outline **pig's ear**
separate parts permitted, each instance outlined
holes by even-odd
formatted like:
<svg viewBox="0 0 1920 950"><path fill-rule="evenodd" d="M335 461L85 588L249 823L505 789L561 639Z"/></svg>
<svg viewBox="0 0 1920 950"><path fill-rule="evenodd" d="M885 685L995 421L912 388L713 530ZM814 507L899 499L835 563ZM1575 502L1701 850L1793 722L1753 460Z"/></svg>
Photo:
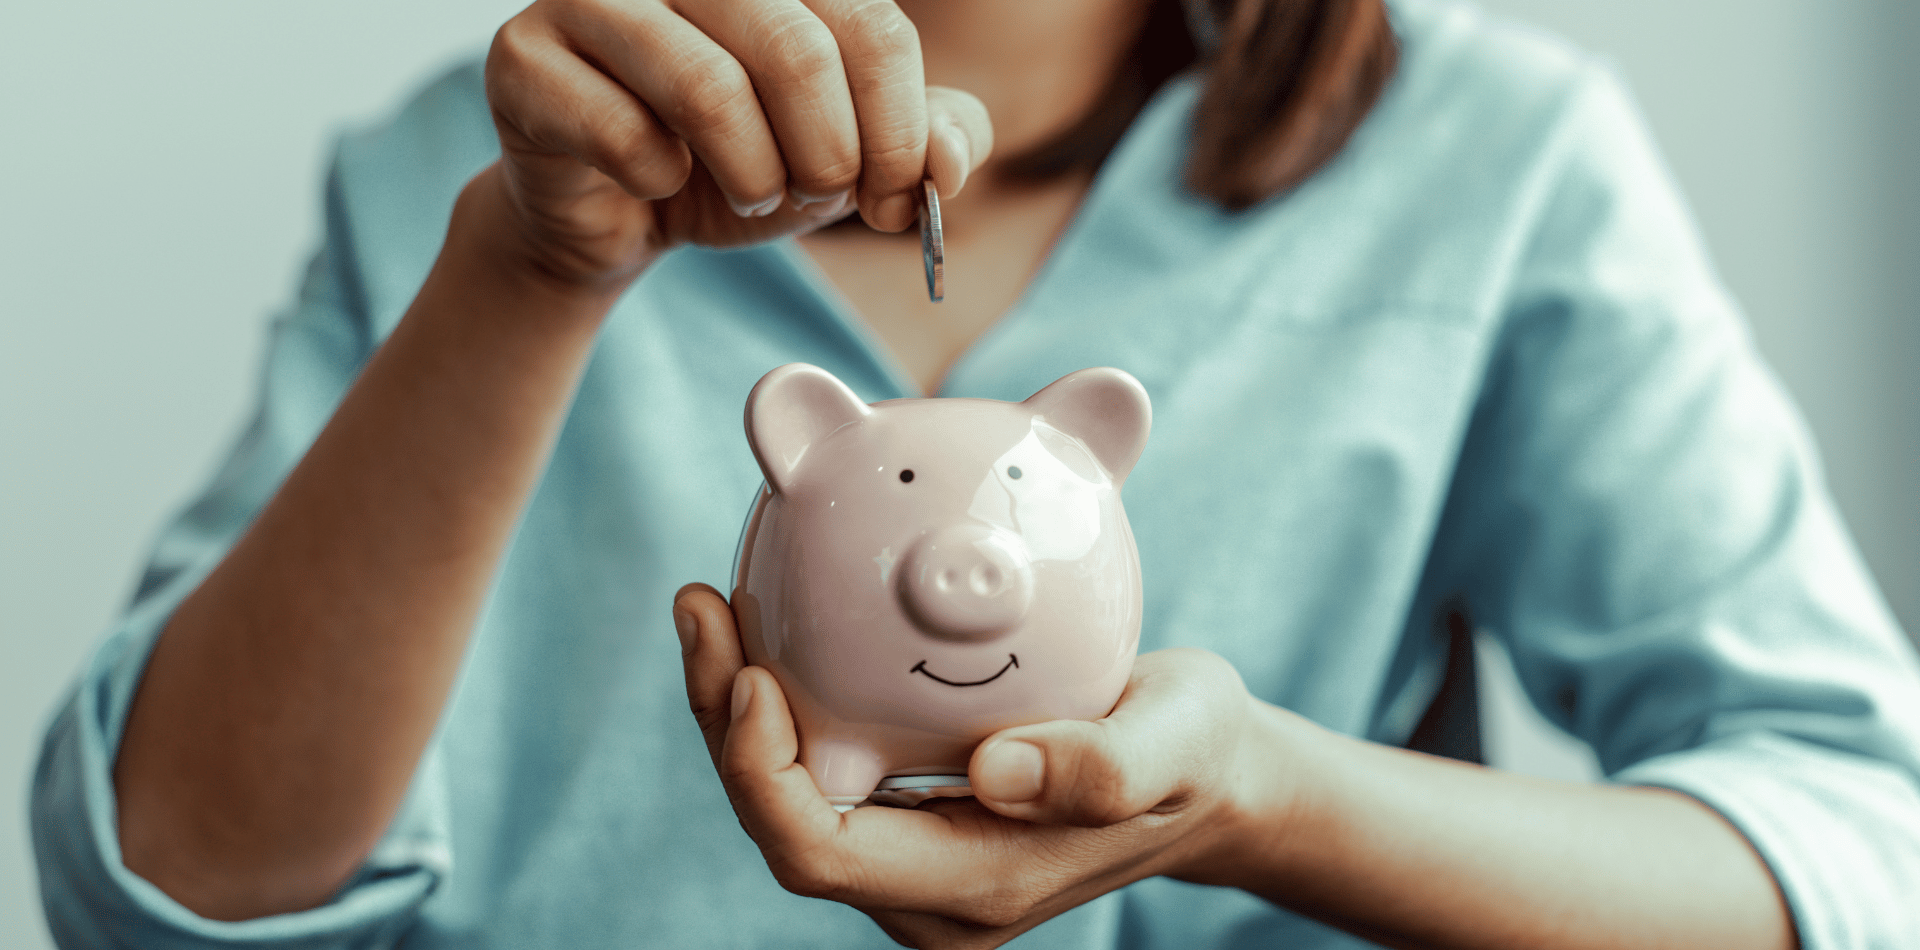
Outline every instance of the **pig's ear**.
<svg viewBox="0 0 1920 950"><path fill-rule="evenodd" d="M776 368L761 379L750 393L745 410L745 425L748 442L770 486L777 492L784 492L794 481L795 475L811 447L842 426L860 421L872 412L846 385L824 370L810 364L792 363Z"/></svg>
<svg viewBox="0 0 1920 950"><path fill-rule="evenodd" d="M1125 480L1145 447L1151 424L1151 405L1145 389L1132 375L1114 368L1092 368L1068 374L1023 402L1053 427L1084 442L1116 483Z"/></svg>

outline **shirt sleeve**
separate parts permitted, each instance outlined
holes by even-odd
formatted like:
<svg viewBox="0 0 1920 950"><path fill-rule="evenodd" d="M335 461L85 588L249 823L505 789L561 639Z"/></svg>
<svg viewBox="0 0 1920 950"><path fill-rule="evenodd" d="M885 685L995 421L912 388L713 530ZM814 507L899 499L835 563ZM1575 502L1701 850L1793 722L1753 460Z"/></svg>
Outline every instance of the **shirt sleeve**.
<svg viewBox="0 0 1920 950"><path fill-rule="evenodd" d="M257 412L210 487L163 531L125 619L94 654L45 737L33 783L31 815L43 899L51 931L62 948L356 948L392 946L416 909L451 867L437 754L431 748L396 819L355 876L325 905L306 911L241 922L202 919L123 866L118 842L112 767L127 711L153 642L173 611L222 557L316 437L374 346L353 267L352 242L336 167L326 194L327 240L306 274L299 298L272 326Z"/></svg>
<svg viewBox="0 0 1920 950"><path fill-rule="evenodd" d="M1806 432L1706 259L1691 223L1624 90L1604 71L1593 70L1572 95L1550 143L1535 224L1519 261L1435 549L1440 592L1462 592L1478 623L1505 641L1529 697L1550 719L1591 744L1612 782L1678 789L1716 810L1747 836L1777 878L1808 950L1920 946L1920 683L1913 652L1890 615L1835 511Z"/></svg>

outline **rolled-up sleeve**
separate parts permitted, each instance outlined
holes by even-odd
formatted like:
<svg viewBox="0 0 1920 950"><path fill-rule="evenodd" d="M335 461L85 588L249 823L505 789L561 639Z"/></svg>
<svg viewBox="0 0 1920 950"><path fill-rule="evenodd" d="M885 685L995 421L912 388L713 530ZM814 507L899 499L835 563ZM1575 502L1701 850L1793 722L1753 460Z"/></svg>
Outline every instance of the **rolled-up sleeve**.
<svg viewBox="0 0 1920 950"><path fill-rule="evenodd" d="M1551 719L1592 744L1612 781L1677 789L1709 805L1744 833L1775 873L1808 950L1920 947L1920 679L1915 659L1840 522L1803 427L1707 261L1684 210L1627 97L1608 74L1596 69L1569 103L1529 246L1517 265L1503 324L1449 504L1435 562L1489 630L1506 641L1529 698Z"/></svg>
<svg viewBox="0 0 1920 950"><path fill-rule="evenodd" d="M326 244L311 264L297 301L273 324L257 412L211 486L163 531L126 617L96 652L53 721L43 745L32 787L32 826L44 904L54 938L65 948L139 947L148 950L224 947L271 948L358 948L391 946L451 865L437 757L431 749L397 818L356 875L327 904L307 911L248 921L225 922L202 919L123 866L119 845L112 768L127 712L152 645L173 612L241 534L322 428L372 348L372 336L352 270L351 237L336 173L328 188Z"/></svg>

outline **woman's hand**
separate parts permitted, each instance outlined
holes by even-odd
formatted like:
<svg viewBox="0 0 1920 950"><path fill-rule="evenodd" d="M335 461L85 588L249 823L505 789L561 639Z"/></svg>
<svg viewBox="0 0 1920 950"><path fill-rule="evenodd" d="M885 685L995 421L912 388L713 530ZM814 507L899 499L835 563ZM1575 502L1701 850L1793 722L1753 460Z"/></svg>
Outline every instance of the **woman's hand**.
<svg viewBox="0 0 1920 950"><path fill-rule="evenodd" d="M834 811L796 760L798 739L777 680L763 668L745 667L730 608L712 588L691 584L677 599L674 616L683 640L690 703L740 821L760 847L777 881L795 893L840 901L864 911L898 942L920 948L994 947L1077 905L1149 875L1204 876L1222 842L1233 834L1243 768L1241 736L1253 703L1232 667L1215 655L1194 649L1143 654L1115 711L1099 722L1062 721L1009 729L990 737L975 752L968 771L978 800L937 800L912 810L865 807L843 815Z"/></svg>
<svg viewBox="0 0 1920 950"><path fill-rule="evenodd" d="M776 680L766 670L744 666L731 611L713 588L689 584L676 599L690 701L737 814L781 883L796 893L841 901L864 911L898 942L920 948L990 948L1095 897L1154 874L1240 889L1387 946L1433 948L1796 947L1792 916L1766 865L1732 825L1695 799L1662 789L1551 782L1340 736L1250 695L1227 662L1201 650L1167 650L1142 655L1116 710L1099 722L1054 722L1002 731L976 749L968 772L978 799L934 801L912 810L866 807L844 815L833 812L799 764L792 720Z"/></svg>
<svg viewBox="0 0 1920 950"><path fill-rule="evenodd" d="M992 132L983 104L965 91L925 86L918 34L890 0L540 0L500 28L487 59L486 89L502 145L502 160L475 183L508 210L509 252L563 284L623 286L658 254L681 243L739 246L816 228L856 208L878 230L899 231L914 223L919 182L931 175L942 197L953 195L991 150Z"/></svg>

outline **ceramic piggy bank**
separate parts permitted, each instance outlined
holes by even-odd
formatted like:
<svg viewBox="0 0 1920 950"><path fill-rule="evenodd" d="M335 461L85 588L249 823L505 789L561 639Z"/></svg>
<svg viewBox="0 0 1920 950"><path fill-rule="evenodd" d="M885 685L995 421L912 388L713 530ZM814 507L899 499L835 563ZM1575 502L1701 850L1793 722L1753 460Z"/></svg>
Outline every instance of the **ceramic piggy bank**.
<svg viewBox="0 0 1920 950"><path fill-rule="evenodd" d="M1073 372L1021 403L956 398L894 400L866 406L839 380L815 366L792 363L769 372L752 390L746 410L747 437L766 480L742 535L732 598L748 662L770 669L782 686L798 725L802 763L828 800L843 811L867 800L910 805L931 795L964 795L971 752L982 739L1003 728L1057 719L1099 719L1111 711L1130 675L1141 621L1141 580L1136 549L1120 500L1121 485L1145 446L1151 419L1148 397L1134 377L1113 368Z"/></svg>

